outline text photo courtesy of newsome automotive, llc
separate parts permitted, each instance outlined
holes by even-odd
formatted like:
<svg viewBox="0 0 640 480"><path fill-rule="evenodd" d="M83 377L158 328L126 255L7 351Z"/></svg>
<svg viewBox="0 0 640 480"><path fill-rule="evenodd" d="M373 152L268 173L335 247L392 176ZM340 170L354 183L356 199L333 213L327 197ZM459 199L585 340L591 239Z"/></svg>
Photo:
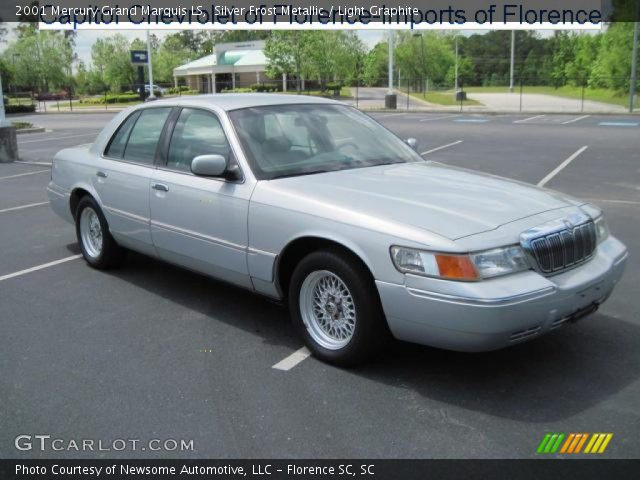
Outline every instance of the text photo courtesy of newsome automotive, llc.
<svg viewBox="0 0 640 480"><path fill-rule="evenodd" d="M0 474L2 480L297 478L443 479L636 478L640 468L640 172L640 0L409 0L402 2L244 2L17 0L0 5Z"/></svg>

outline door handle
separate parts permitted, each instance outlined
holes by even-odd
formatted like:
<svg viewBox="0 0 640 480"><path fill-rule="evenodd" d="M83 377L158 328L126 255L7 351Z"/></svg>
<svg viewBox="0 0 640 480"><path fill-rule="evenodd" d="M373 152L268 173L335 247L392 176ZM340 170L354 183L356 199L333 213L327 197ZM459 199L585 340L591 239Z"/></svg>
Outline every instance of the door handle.
<svg viewBox="0 0 640 480"><path fill-rule="evenodd" d="M107 173L102 171L97 171L95 175L101 178L107 178Z"/></svg>
<svg viewBox="0 0 640 480"><path fill-rule="evenodd" d="M158 183L153 183L155 184L152 184L151 188L160 191L167 192L169 191L169 187L167 185Z"/></svg>

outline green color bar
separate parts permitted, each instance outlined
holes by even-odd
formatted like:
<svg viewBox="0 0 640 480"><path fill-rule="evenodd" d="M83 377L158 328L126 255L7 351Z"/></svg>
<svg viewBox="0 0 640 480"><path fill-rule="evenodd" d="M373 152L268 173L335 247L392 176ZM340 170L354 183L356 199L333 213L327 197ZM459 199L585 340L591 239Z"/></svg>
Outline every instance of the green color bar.
<svg viewBox="0 0 640 480"><path fill-rule="evenodd" d="M554 445L558 435L557 433L554 433L551 437L545 448L544 453L552 453L551 450L552 446Z"/></svg>
<svg viewBox="0 0 640 480"><path fill-rule="evenodd" d="M537 452L539 454L543 453L546 445L551 437L551 434L546 434L542 441L538 447Z"/></svg>
<svg viewBox="0 0 640 480"><path fill-rule="evenodd" d="M560 446L562 441L565 437L565 434L560 433L557 439L557 440L552 448L550 453L556 453Z"/></svg>

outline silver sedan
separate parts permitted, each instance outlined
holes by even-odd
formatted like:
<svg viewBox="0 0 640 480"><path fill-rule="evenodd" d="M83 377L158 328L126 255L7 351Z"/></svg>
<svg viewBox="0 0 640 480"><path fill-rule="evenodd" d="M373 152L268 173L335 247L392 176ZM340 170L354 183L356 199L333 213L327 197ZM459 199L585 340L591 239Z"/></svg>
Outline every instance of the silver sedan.
<svg viewBox="0 0 640 480"><path fill-rule="evenodd" d="M425 161L414 151L415 140L403 141L360 111L333 101L302 96L229 94L162 100L129 109L116 116L91 145L62 150L55 157L48 192L54 211L75 225L79 244L88 264L100 270L117 266L128 248L288 303L293 321L309 349L321 359L344 366L359 363L383 346L390 333L398 339L462 351L492 350L531 339L593 312L609 295L622 274L627 256L626 247L609 233L600 209L579 200L519 182Z"/></svg>

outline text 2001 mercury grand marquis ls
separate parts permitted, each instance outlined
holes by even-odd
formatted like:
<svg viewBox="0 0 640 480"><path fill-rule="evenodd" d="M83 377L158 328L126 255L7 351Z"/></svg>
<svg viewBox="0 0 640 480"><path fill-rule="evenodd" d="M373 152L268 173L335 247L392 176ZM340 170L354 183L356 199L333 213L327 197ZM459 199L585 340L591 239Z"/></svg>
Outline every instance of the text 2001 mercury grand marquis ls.
<svg viewBox="0 0 640 480"><path fill-rule="evenodd" d="M62 150L55 157L48 191L53 210L76 225L77 237L86 261L96 269L116 266L125 248L141 252L240 286L266 296L287 300L294 322L312 353L327 361L348 366L362 360L379 347L389 332L398 339L461 351L487 351L531 339L594 311L609 295L622 274L627 255L626 247L610 234L599 208L551 191L518 182L424 161L411 146L358 110L333 101L302 96L227 94L157 101L127 110L115 117L91 145Z"/></svg>

